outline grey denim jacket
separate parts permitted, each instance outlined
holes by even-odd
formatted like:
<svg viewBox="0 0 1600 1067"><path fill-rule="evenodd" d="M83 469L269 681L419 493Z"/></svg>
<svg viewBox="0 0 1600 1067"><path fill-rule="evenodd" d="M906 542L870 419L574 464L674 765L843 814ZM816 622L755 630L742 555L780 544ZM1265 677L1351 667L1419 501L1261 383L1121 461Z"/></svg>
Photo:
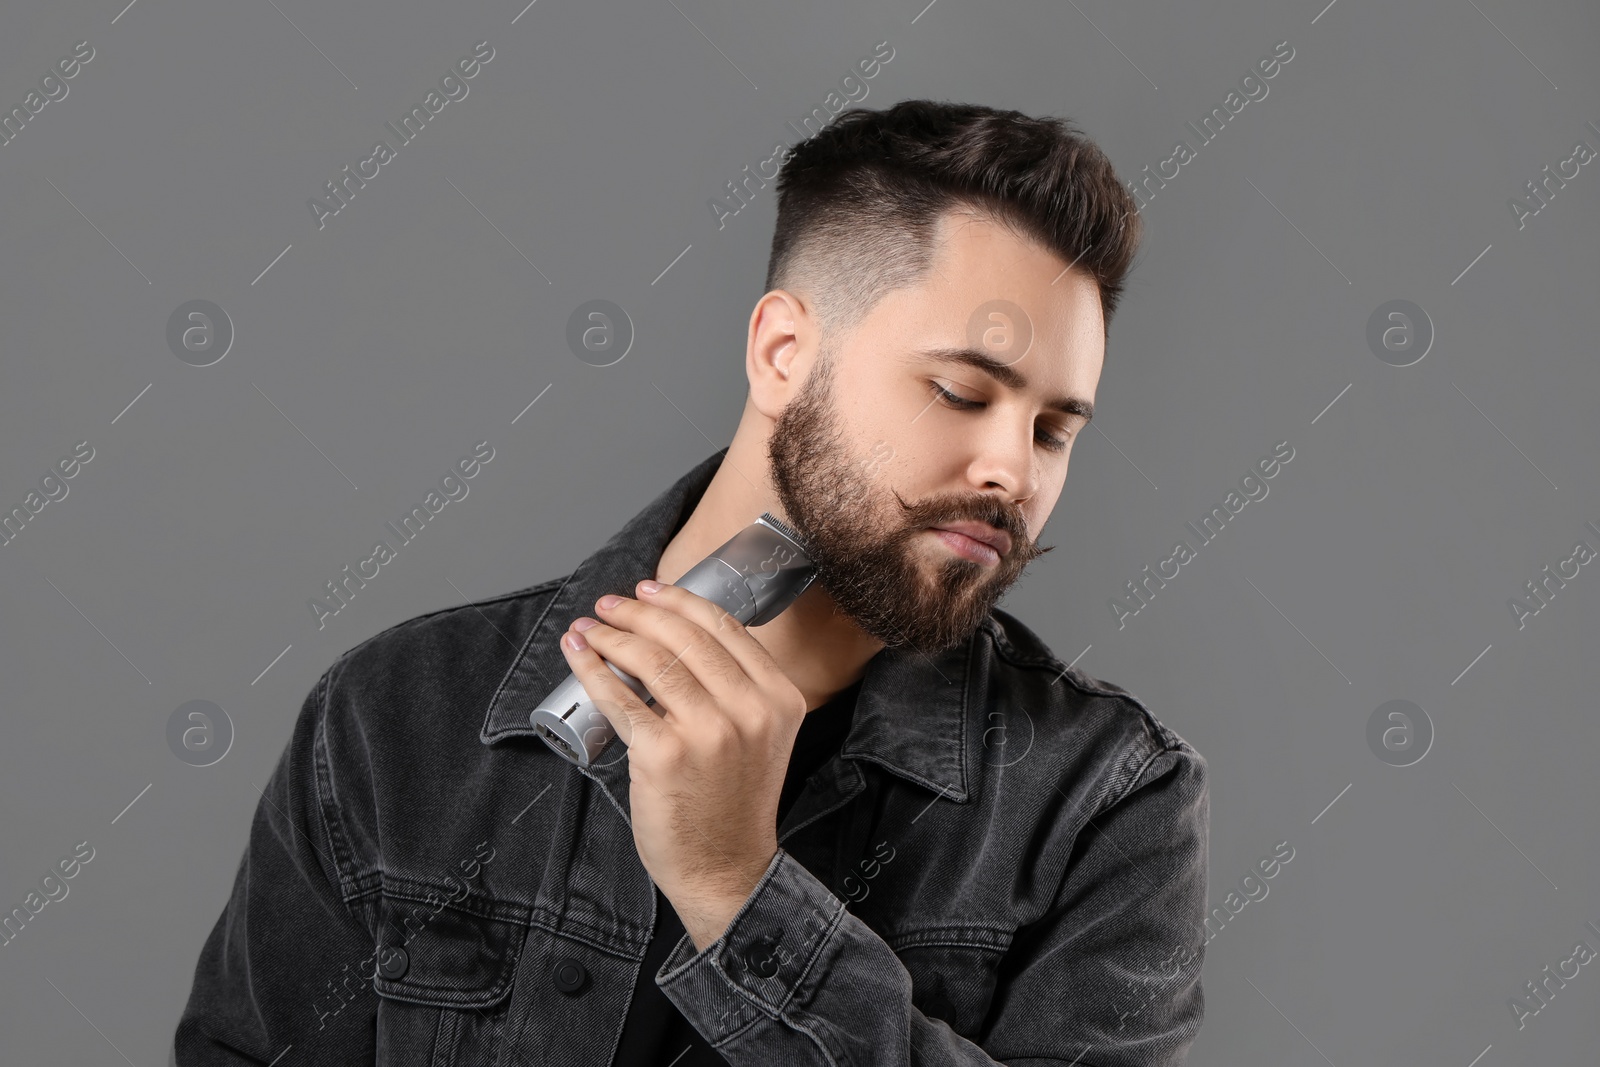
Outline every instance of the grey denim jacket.
<svg viewBox="0 0 1600 1067"><path fill-rule="evenodd" d="M733 1065L1056 1065L1140 1067L1181 1064L1202 1022L1209 803L1205 759L1126 691L1067 667L1023 624L996 608L966 644L935 657L885 648L869 664L844 748L812 776L780 827L778 854L723 936L699 953L685 935L653 978L705 1038ZM696 505L727 449L699 463L568 576L477 603L433 611L391 627L342 654L311 688L255 815L230 898L202 950L174 1044L179 1065L609 1065L655 920L655 893L631 839L627 747L617 738L593 769L580 770L555 755L533 734L528 713L569 670L556 640L607 591L631 596Z"/></svg>

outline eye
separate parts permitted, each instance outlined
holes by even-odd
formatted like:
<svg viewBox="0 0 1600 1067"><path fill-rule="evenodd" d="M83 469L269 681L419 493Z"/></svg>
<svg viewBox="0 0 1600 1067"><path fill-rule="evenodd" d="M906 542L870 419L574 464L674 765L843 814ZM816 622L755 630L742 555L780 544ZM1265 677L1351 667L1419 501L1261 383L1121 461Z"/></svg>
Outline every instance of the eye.
<svg viewBox="0 0 1600 1067"><path fill-rule="evenodd" d="M929 381L930 391L934 397L946 406L957 410L968 411L979 410L986 405L982 402L963 398L939 386L937 382ZM1064 451L1071 443L1071 434L1066 434L1059 437L1041 432L1035 437L1047 451L1058 453Z"/></svg>
<svg viewBox="0 0 1600 1067"><path fill-rule="evenodd" d="M984 406L982 402L970 400L959 396L939 386L937 382L929 382L934 395L948 406L961 410L974 410Z"/></svg>

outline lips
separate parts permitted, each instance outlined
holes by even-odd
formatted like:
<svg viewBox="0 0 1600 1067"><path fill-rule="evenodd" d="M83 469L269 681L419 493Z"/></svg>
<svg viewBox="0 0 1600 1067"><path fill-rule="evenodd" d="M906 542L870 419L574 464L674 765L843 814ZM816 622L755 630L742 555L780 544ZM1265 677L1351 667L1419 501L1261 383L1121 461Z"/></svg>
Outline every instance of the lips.
<svg viewBox="0 0 1600 1067"><path fill-rule="evenodd" d="M1010 551L1011 541L1009 534L980 522L963 521L936 525L932 528L958 533L987 544L1003 557Z"/></svg>

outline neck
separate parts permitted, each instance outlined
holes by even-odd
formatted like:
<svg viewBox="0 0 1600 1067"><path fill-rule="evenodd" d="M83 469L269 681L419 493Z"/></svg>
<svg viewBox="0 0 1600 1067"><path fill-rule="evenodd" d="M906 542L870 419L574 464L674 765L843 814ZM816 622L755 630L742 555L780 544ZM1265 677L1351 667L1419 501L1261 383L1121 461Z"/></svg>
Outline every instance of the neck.
<svg viewBox="0 0 1600 1067"><path fill-rule="evenodd" d="M867 662L884 646L836 609L835 601L820 584L814 583L778 618L749 629L806 697L808 710L814 709L863 676ZM767 510L788 522L778 509L778 497L771 483L764 439L743 422L721 464L689 518L664 549L655 574L656 580L671 584Z"/></svg>

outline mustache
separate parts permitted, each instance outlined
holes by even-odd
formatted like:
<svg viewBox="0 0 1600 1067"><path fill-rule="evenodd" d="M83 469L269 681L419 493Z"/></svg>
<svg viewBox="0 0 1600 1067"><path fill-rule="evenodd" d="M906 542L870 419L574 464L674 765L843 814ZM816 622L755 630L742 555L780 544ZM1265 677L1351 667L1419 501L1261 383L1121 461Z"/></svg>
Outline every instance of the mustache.
<svg viewBox="0 0 1600 1067"><path fill-rule="evenodd" d="M916 529L960 521L973 521L985 523L1010 535L1012 543L1011 555L1025 559L1031 559L1053 550L1056 546L1039 544L1028 536L1026 521L1019 511L1010 508L991 497L964 498L960 497L933 498L917 502L908 502L896 491L892 491L901 508L903 521L908 528Z"/></svg>

